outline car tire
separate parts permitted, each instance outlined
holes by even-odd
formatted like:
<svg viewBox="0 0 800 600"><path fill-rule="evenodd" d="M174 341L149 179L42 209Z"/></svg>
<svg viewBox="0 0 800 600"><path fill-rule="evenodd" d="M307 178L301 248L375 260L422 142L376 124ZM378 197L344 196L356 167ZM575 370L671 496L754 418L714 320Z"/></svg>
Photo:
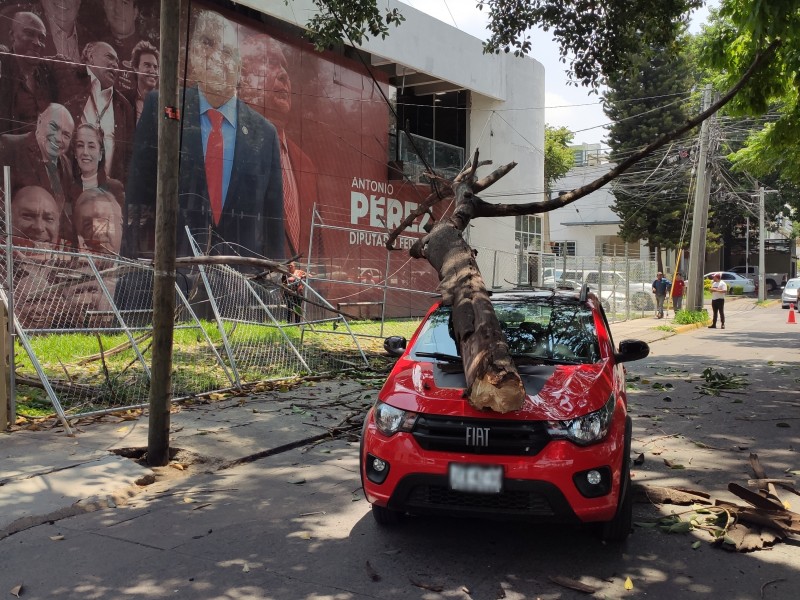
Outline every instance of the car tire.
<svg viewBox="0 0 800 600"><path fill-rule="evenodd" d="M789 305L787 304L782 304L782 309L788 309L789 307Z"/></svg>
<svg viewBox="0 0 800 600"><path fill-rule="evenodd" d="M652 298L647 293L641 292L637 293L633 296L631 304L634 309L638 311L643 311L652 309L654 306Z"/></svg>
<svg viewBox="0 0 800 600"><path fill-rule="evenodd" d="M374 504L371 507L373 517L378 524L384 527L393 527L398 525L402 521L403 515L401 512Z"/></svg>
<svg viewBox="0 0 800 600"><path fill-rule="evenodd" d="M613 543L623 543L631 533L633 518L633 496L630 466L631 464L630 453L632 430L632 423L630 417L626 418L626 435L624 448L622 472L620 480L621 494L616 514L611 520L602 524L601 537L603 541Z"/></svg>

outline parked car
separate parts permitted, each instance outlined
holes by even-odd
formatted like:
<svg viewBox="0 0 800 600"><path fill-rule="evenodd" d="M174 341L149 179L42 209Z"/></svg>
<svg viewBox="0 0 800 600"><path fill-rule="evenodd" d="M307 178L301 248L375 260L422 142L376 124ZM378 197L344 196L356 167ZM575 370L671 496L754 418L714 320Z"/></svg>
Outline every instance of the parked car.
<svg viewBox="0 0 800 600"><path fill-rule="evenodd" d="M545 286L560 285L565 281L570 282L577 282L577 289L584 283L588 284L594 291L598 291L605 302L604 309L621 311L626 308L627 297L630 293L631 308L637 311L650 310L655 307L654 299L651 289L651 284L647 283L629 282L621 271L575 270L564 271L556 269L551 276L546 274L542 281ZM549 268L544 271L551 271Z"/></svg>
<svg viewBox="0 0 800 600"><path fill-rule="evenodd" d="M360 452L360 470L363 488L378 525L396 525L406 514L435 514L596 524L606 540L623 541L630 531L632 504L630 478L631 420L627 408L624 362L646 357L650 350L644 341L626 340L615 349L605 315L596 296L571 290L537 290L494 293L491 300L527 392L522 409L505 414L472 408L463 396L466 381L451 325L451 307L434 304L408 345L401 337L386 338L386 350L400 356L364 421Z"/></svg>
<svg viewBox="0 0 800 600"><path fill-rule="evenodd" d="M782 283L786 277L786 273L765 273L765 283L767 291L773 291L781 287ZM739 274L746 278L751 279L754 283L758 283L759 279L759 271L758 267L752 266L738 266L730 269L731 272Z"/></svg>
<svg viewBox="0 0 800 600"><path fill-rule="evenodd" d="M787 309L792 303L796 309L797 308L798 296L798 289L800 289L800 278L792 278L787 281L782 292L781 298L782 304L782 308Z"/></svg>
<svg viewBox="0 0 800 600"><path fill-rule="evenodd" d="M705 274L703 279L712 279L713 275L718 274L721 276L721 280L725 282L728 286L728 290L730 294L731 287L740 287L743 289L743 293L754 293L757 289L754 282L736 273L725 271L716 271Z"/></svg>

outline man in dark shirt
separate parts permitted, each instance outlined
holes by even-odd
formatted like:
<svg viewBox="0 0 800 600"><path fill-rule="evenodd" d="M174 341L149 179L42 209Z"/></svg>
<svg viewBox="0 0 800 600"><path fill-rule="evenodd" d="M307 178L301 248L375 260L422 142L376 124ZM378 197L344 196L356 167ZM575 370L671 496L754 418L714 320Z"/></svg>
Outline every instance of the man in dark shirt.
<svg viewBox="0 0 800 600"><path fill-rule="evenodd" d="M667 293L670 288L670 284L669 280L665 278L662 272L658 272L657 276L652 285L652 291L655 295L656 299L656 309L658 318L663 318L664 314L664 303Z"/></svg>
<svg viewBox="0 0 800 600"><path fill-rule="evenodd" d="M13 15L10 29L11 51L0 53L0 133L24 133L33 129L37 118L54 99L54 85L51 79L49 69L40 60L45 47L46 29L42 19L30 12L18 12Z"/></svg>

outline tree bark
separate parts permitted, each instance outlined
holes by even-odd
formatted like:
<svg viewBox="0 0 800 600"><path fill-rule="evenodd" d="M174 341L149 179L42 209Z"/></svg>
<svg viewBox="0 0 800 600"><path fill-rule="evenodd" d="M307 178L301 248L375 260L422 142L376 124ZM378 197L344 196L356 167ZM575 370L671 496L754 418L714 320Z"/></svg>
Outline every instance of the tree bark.
<svg viewBox="0 0 800 600"><path fill-rule="evenodd" d="M411 255L418 258L426 258L439 274L443 303L452 307L452 320L457 344L460 349L468 387L464 393L471 405L479 409L487 408L502 413L520 409L525 397L524 386L509 354L507 343L495 313L483 279L475 260L476 252L463 240L463 231L471 220L477 199L472 190L486 188L514 167L514 163L500 168L487 178L475 182L474 176L478 163L477 151L471 165L456 178L453 188L456 200L456 208L451 216L436 223L431 230L411 248Z"/></svg>

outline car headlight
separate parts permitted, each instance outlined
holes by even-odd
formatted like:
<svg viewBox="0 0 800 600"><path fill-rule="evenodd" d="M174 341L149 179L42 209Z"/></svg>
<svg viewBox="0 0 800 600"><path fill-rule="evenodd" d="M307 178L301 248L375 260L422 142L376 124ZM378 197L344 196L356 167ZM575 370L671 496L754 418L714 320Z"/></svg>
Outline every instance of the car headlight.
<svg viewBox="0 0 800 600"><path fill-rule="evenodd" d="M375 423L380 432L387 436L391 436L400 431L411 431L417 417L417 413L402 410L379 401L375 404L374 415Z"/></svg>
<svg viewBox="0 0 800 600"><path fill-rule="evenodd" d="M548 433L555 439L567 439L579 445L588 445L600 441L607 435L613 416L615 405L615 397L613 392L606 404L599 410L574 419L563 421L548 421Z"/></svg>

